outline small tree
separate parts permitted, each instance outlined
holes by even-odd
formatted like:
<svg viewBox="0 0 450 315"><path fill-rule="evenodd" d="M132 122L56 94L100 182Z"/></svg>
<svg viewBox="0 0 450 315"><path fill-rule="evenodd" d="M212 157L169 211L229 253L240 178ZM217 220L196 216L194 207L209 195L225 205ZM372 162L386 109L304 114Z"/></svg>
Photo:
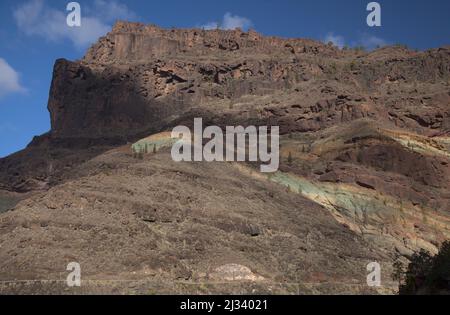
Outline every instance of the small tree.
<svg viewBox="0 0 450 315"><path fill-rule="evenodd" d="M416 294L423 284L426 278L429 273L432 266L432 256L427 251L422 250L418 253L416 253L412 256L411 261L405 273L404 281L400 287L399 292L402 295L411 295Z"/></svg>
<svg viewBox="0 0 450 315"><path fill-rule="evenodd" d="M293 161L292 153L290 152L289 151L288 160L288 164L291 165L292 165Z"/></svg>
<svg viewBox="0 0 450 315"><path fill-rule="evenodd" d="M396 254L395 260L393 264L393 269L392 276L391 276L394 281L398 281L399 287L400 289L405 274L404 267L401 261L400 262L400 257L397 255Z"/></svg>
<svg viewBox="0 0 450 315"><path fill-rule="evenodd" d="M147 154L148 154L148 145L146 142L144 148L144 153Z"/></svg>
<svg viewBox="0 0 450 315"><path fill-rule="evenodd" d="M153 151L152 151L154 155L157 151L156 148L156 144L154 144L153 147Z"/></svg>

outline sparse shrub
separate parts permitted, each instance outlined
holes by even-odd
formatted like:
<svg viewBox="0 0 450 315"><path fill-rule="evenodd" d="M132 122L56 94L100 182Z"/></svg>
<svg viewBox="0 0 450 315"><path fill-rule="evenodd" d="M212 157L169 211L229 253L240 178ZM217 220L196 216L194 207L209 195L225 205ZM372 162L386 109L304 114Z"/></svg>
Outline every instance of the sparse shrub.
<svg viewBox="0 0 450 315"><path fill-rule="evenodd" d="M289 152L288 159L288 164L291 165L292 165L293 161L292 152Z"/></svg>
<svg viewBox="0 0 450 315"><path fill-rule="evenodd" d="M138 159L141 159L142 160L144 156L144 148L140 145L139 144Z"/></svg>
<svg viewBox="0 0 450 315"><path fill-rule="evenodd" d="M403 202L404 201L400 200L400 206L399 210L401 214L405 214L404 205L403 207Z"/></svg>
<svg viewBox="0 0 450 315"><path fill-rule="evenodd" d="M428 224L428 219L427 214L425 209L422 209L422 221L424 224Z"/></svg>
<svg viewBox="0 0 450 315"><path fill-rule="evenodd" d="M154 155L157 151L156 148L156 144L154 144L153 147L153 151L152 151Z"/></svg>
<svg viewBox="0 0 450 315"><path fill-rule="evenodd" d="M334 62L330 64L330 70L331 74L336 74L337 70L337 67L335 63Z"/></svg>
<svg viewBox="0 0 450 315"><path fill-rule="evenodd" d="M393 46L404 49L408 49L408 46L405 44L398 43Z"/></svg>

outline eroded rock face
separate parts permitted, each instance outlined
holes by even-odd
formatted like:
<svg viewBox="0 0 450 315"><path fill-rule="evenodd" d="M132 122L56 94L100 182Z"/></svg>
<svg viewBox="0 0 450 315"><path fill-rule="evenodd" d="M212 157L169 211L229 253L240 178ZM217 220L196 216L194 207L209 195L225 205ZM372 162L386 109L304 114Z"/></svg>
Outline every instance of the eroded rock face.
<svg viewBox="0 0 450 315"><path fill-rule="evenodd" d="M149 121L158 121L157 117L150 109L156 106L154 101L146 102L134 91L134 87L128 76L107 69L103 76L85 66L64 60L58 60L55 66L48 107L51 117L51 135L56 138L102 138L121 137L126 141L127 135L138 134Z"/></svg>
<svg viewBox="0 0 450 315"><path fill-rule="evenodd" d="M2 253L0 278L28 276L16 267L19 261L28 261L36 276L57 258L60 265L73 256L89 264L88 275L96 277L101 267L113 274L120 270L126 277L143 276L163 285L163 292L187 292L173 281L221 280L230 282L226 292L239 293L250 291L292 293L292 287L271 291L272 286L301 280L313 287L295 287L295 291L311 293L364 292L365 263L376 260L389 270L394 253L407 257L414 251L424 249L435 252L440 243L450 237L450 47L418 52L399 47L386 47L369 53L352 50L342 50L310 40L266 37L252 31L167 30L142 24L119 22L109 34L101 38L80 61L58 60L55 65L48 106L52 128L47 134L35 138L26 149L0 161L0 189L18 192L41 192L0 216L0 242L9 250ZM171 160L166 147L140 160L133 159L130 147L136 140L159 141L176 125L192 126L195 117L202 117L204 125L279 125L281 133L281 172L266 178L252 172L251 165L176 164ZM250 287L232 283L236 274L240 280L251 282ZM225 293L223 287L210 286L205 292ZM90 243L97 254L93 255L83 245ZM46 250L38 255L35 251L38 245ZM127 255L117 257L117 247ZM70 248L62 247L61 241L68 242ZM49 273L60 274L59 268Z"/></svg>
<svg viewBox="0 0 450 315"><path fill-rule="evenodd" d="M62 60L56 61L48 108L51 115L53 137L81 137L104 138L121 136L124 140L145 132L158 131L173 124L174 120L195 109L211 110L211 103L224 102L229 104L214 107L213 114L219 118L244 96L275 96L279 99L265 104L255 99L252 106L233 110L233 116L239 117L246 113L263 123L272 117L282 126L283 132L296 131L316 131L329 126L365 117L390 121L399 126L427 133L446 133L450 128L448 104L450 100L447 84L449 79L450 49L444 48L418 53L399 48L384 48L371 53L340 50L328 45L308 40L265 37L253 31L165 30L157 27L135 23L118 22L113 30L92 47L81 61L73 62ZM224 117L223 122L229 121L231 117Z"/></svg>
<svg viewBox="0 0 450 315"><path fill-rule="evenodd" d="M292 54L301 53L324 54L328 56L338 54L335 49L314 41L301 39L289 40L273 37L266 37L259 34L254 31L244 32L238 29L229 31L215 30L208 31L197 29L179 29L165 30L153 25L147 25L139 23L117 22L110 33L91 48L86 55L85 61L102 63L130 61L142 61L146 62L150 59L154 59L170 57L181 55L201 57L223 56L229 53L261 53L265 54L284 53Z"/></svg>

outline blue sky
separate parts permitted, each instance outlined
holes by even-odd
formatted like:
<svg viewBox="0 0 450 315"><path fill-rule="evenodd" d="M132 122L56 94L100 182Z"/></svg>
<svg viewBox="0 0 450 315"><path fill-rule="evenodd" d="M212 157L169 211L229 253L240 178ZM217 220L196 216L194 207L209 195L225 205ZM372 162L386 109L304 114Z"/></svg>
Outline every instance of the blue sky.
<svg viewBox="0 0 450 315"><path fill-rule="evenodd" d="M80 1L82 16L82 27L76 30L69 29L65 22L67 0L1 0L0 5L0 158L25 147L35 135L42 134L50 129L49 115L46 107L54 62L58 57L73 60L81 58L91 42L108 30L116 19L124 19L156 24L165 27L212 27L219 25L224 28L232 28L236 26L251 27L260 33L285 37L306 37L324 41L331 40L340 45L364 45L369 46L399 43L418 49L427 49L450 44L450 0L380 0L382 11L382 27L369 28L366 23L367 12L366 7L370 0L230 0L225 1L203 0L188 1L184 0L161 1L131 0L98 0Z"/></svg>

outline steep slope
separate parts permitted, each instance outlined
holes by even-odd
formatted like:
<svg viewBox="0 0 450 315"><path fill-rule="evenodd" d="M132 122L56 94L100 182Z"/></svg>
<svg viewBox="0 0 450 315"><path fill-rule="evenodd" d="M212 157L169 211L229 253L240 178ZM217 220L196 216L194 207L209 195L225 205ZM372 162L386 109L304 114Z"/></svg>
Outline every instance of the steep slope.
<svg viewBox="0 0 450 315"><path fill-rule="evenodd" d="M367 264L372 261L384 262L388 260L387 253L379 253L368 243L334 220L326 209L286 190L281 186L240 171L237 165L226 163L176 163L171 161L170 154L164 151L146 156L143 160L134 159L128 147L110 151L80 166L77 179L55 187L20 203L14 211L2 215L0 223L0 280L43 280L18 282L0 285L1 292L64 292L65 268L70 260L81 263L84 282L80 292L133 292L143 294L151 292L189 293L296 293L371 292L365 283ZM237 270L234 281L228 278L227 268L234 265L246 266L251 272L242 279Z"/></svg>

